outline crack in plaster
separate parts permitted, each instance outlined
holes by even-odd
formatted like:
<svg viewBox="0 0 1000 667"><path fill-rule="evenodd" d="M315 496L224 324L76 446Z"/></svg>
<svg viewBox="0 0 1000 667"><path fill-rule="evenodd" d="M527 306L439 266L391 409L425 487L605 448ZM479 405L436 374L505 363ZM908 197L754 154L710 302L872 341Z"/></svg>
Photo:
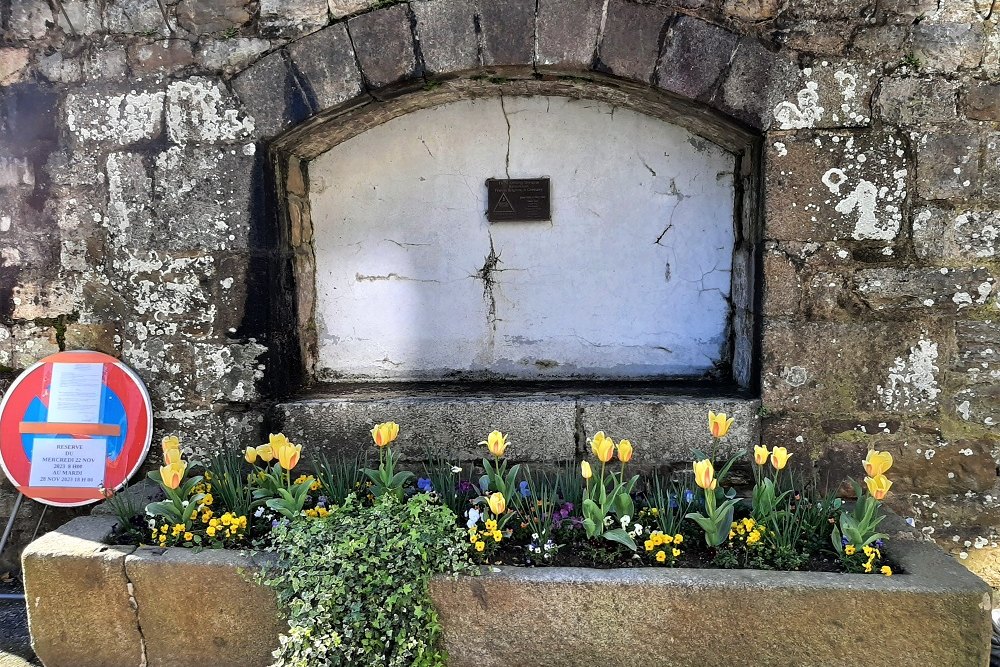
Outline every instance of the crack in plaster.
<svg viewBox="0 0 1000 667"><path fill-rule="evenodd" d="M507 178L510 179L510 163L511 141L511 126L505 106L505 98L501 89L499 92L499 98L501 110L503 114L507 130L507 142L505 164L505 173Z"/></svg>
<svg viewBox="0 0 1000 667"><path fill-rule="evenodd" d="M495 332L497 319L496 312L496 300L493 289L497 279L493 275L499 271L498 266L501 262L500 257L496 252L491 232L489 235L490 243L490 250L485 259L484 264L472 277L482 280L484 297L488 307L487 318L490 325Z"/></svg>
<svg viewBox="0 0 1000 667"><path fill-rule="evenodd" d="M126 582L127 591L129 598L129 603L133 611L137 631L139 636L140 646L140 662L139 667L147 667L148 663L146 642L143 630L141 624L137 600L134 594L134 585L129 574L128 563L129 558L137 551L138 547L134 547L129 553L125 555L122 561L122 572Z"/></svg>

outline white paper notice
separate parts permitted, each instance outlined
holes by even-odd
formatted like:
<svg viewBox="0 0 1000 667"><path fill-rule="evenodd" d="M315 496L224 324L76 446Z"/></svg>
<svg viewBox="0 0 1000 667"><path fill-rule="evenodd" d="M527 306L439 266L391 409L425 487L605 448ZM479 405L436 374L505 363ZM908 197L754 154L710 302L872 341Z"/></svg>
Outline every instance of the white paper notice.
<svg viewBox="0 0 1000 667"><path fill-rule="evenodd" d="M52 367L49 407L47 421L53 423L70 423L99 424L100 414L104 364L98 363L54 363Z"/></svg>
<svg viewBox="0 0 1000 667"><path fill-rule="evenodd" d="M104 484L107 442L105 438L78 439L60 438L35 438L32 450L29 486L76 488L96 488Z"/></svg>

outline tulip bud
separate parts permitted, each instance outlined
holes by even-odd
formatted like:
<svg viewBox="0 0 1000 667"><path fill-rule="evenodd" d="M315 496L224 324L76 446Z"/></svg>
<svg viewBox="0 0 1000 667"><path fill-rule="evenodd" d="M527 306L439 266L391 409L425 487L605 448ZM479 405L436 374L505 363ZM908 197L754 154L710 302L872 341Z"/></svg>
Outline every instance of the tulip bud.
<svg viewBox="0 0 1000 667"><path fill-rule="evenodd" d="M590 465L588 461L581 461L581 474L584 479L590 479L592 476L592 470Z"/></svg>
<svg viewBox="0 0 1000 667"><path fill-rule="evenodd" d="M770 451L767 447L763 446L754 446L754 460L757 465L762 466L766 463L770 455Z"/></svg>
<svg viewBox="0 0 1000 667"><path fill-rule="evenodd" d="M499 458L503 456L507 446L506 435L494 429L488 436L487 440L479 443L481 445L487 445L488 449L495 457Z"/></svg>
<svg viewBox="0 0 1000 667"><path fill-rule="evenodd" d="M880 474L873 478L871 477L865 477L865 481L871 496L880 501L884 499L893 483L884 475Z"/></svg>
<svg viewBox="0 0 1000 667"><path fill-rule="evenodd" d="M245 459L249 464L254 464L258 455L257 451L254 447L248 446L245 452Z"/></svg>
<svg viewBox="0 0 1000 667"><path fill-rule="evenodd" d="M614 441L606 436L603 431L599 431L594 436L591 442L592 451L597 458L603 463L607 463L613 458L614 454L615 445Z"/></svg>
<svg viewBox="0 0 1000 667"><path fill-rule="evenodd" d="M398 435L399 429L399 425L394 422L384 422L376 425L371 431L374 443L380 448L384 447L394 441Z"/></svg>
<svg viewBox="0 0 1000 667"><path fill-rule="evenodd" d="M709 427L711 435L716 438L721 438L726 435L735 418L727 418L726 413L721 413L717 414L709 410Z"/></svg>
<svg viewBox="0 0 1000 667"><path fill-rule="evenodd" d="M179 449L176 448L164 449L164 462L169 465L181 461L181 453Z"/></svg>
<svg viewBox="0 0 1000 667"><path fill-rule="evenodd" d="M890 452L885 451L869 450L866 457L863 462L863 466L867 475L871 477L875 477L882 475L890 469L893 463L893 458Z"/></svg>
<svg viewBox="0 0 1000 667"><path fill-rule="evenodd" d="M265 463L269 463L275 458L275 448L270 444L266 444L257 447L255 451L258 457Z"/></svg>
<svg viewBox="0 0 1000 667"><path fill-rule="evenodd" d="M282 447L277 450L277 456L280 466L286 470L290 470L296 466L300 459L301 445L294 445L290 443Z"/></svg>
<svg viewBox="0 0 1000 667"><path fill-rule="evenodd" d="M693 463L693 467L696 484L702 489L711 490L715 490L717 482L714 478L714 467L710 459L705 459Z"/></svg>
<svg viewBox="0 0 1000 667"><path fill-rule="evenodd" d="M633 447L630 441L625 438L618 443L618 455L621 462L626 463L631 460L633 453Z"/></svg>
<svg viewBox="0 0 1000 667"><path fill-rule="evenodd" d="M488 497L488 504L494 515L498 516L504 513L506 509L506 502L503 494L499 492L495 492Z"/></svg>
<svg viewBox="0 0 1000 667"><path fill-rule="evenodd" d="M161 442L162 446L162 450L165 452L171 449L180 449L179 438L174 435L170 436L165 436Z"/></svg>
<svg viewBox="0 0 1000 667"><path fill-rule="evenodd" d="M179 487L184 475L186 468L186 463L182 461L170 464L160 467L161 478L164 486L169 489L175 489Z"/></svg>
<svg viewBox="0 0 1000 667"><path fill-rule="evenodd" d="M774 447L771 453L771 463L775 470L782 470L786 465L788 460L792 455L787 452L786 448L782 447Z"/></svg>

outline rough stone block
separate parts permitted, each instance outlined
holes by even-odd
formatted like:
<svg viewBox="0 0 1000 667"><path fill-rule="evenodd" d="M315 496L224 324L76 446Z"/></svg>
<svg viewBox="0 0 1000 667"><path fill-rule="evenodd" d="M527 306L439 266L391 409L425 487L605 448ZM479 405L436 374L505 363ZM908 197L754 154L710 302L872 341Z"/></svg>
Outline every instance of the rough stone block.
<svg viewBox="0 0 1000 667"><path fill-rule="evenodd" d="M405 459L413 461L425 460L428 455L459 461L477 460L483 456L484 448L477 444L492 430L498 429L510 434L509 456L517 460L548 461L572 460L575 454L576 401L571 397L547 396L502 399L438 396L428 398L368 394L349 398L330 398L281 403L275 407L273 426L311 452L350 457L372 449L370 430L376 423L392 420L402 425L397 446Z"/></svg>
<svg viewBox="0 0 1000 667"><path fill-rule="evenodd" d="M80 92L67 95L65 106L65 123L78 144L97 141L120 146L125 146L158 138L163 130L164 91L145 91L131 91L118 94L103 94L97 91Z"/></svg>
<svg viewBox="0 0 1000 667"><path fill-rule="evenodd" d="M93 350L117 356L117 345L115 341L117 326L113 324L70 323L66 328L65 335L65 346L67 350Z"/></svg>
<svg viewBox="0 0 1000 667"><path fill-rule="evenodd" d="M985 303L994 289L994 279L986 268L928 269L871 268L855 272L855 283L858 291L874 311L901 314L910 310L958 311L966 307Z"/></svg>
<svg viewBox="0 0 1000 667"><path fill-rule="evenodd" d="M537 14L537 64L541 66L564 66L574 68L589 68L594 60L602 16L603 4L602 0L539 0Z"/></svg>
<svg viewBox="0 0 1000 667"><path fill-rule="evenodd" d="M380 4L381 0L329 0L328 5L330 13L334 19L338 19L367 10L372 7Z"/></svg>
<svg viewBox="0 0 1000 667"><path fill-rule="evenodd" d="M370 88L376 89L394 83L419 76L419 64L416 59L409 11L407 5L400 4L358 16L348 21L348 28L364 78Z"/></svg>
<svg viewBox="0 0 1000 667"><path fill-rule="evenodd" d="M47 80L56 83L72 83L79 82L83 77L83 65L81 57L65 57L63 53L57 51L38 59L37 68L39 73Z"/></svg>
<svg viewBox="0 0 1000 667"><path fill-rule="evenodd" d="M535 2L531 0L511 0L503 3L488 1L478 3L483 48L482 52L483 64L488 66L519 65L532 65L534 56L535 34Z"/></svg>
<svg viewBox="0 0 1000 667"><path fill-rule="evenodd" d="M139 665L143 659L143 640L129 594L129 581L125 571L125 559L132 547L110 547L102 542L116 523L113 517L80 517L41 537L24 550L22 560L32 647L39 659L49 665L77 665L81 667L111 667L124 664Z"/></svg>
<svg viewBox="0 0 1000 667"><path fill-rule="evenodd" d="M232 85L248 113L253 119L257 135L267 137L272 137L309 116L311 112L307 99L294 80L283 53L278 51L262 58L233 79Z"/></svg>
<svg viewBox="0 0 1000 667"><path fill-rule="evenodd" d="M763 313L769 317L782 317L795 316L800 313L800 304L803 294L803 286L794 261L775 244L771 243L764 257Z"/></svg>
<svg viewBox="0 0 1000 667"><path fill-rule="evenodd" d="M307 93L316 109L329 109L360 94L363 86L350 38L343 22L330 26L299 40L291 45L288 50L291 59L306 88Z"/></svg>
<svg viewBox="0 0 1000 667"><path fill-rule="evenodd" d="M19 82L29 61L30 51L25 48L0 48L0 86L8 85Z"/></svg>
<svg viewBox="0 0 1000 667"><path fill-rule="evenodd" d="M855 19L871 12L874 8L875 0L804 0L788 6L788 15L798 20L807 19L829 20L850 18Z"/></svg>
<svg viewBox="0 0 1000 667"><path fill-rule="evenodd" d="M744 21L753 23L765 21L775 18L783 7L781 0L725 0L723 4L723 11L729 17Z"/></svg>
<svg viewBox="0 0 1000 667"><path fill-rule="evenodd" d="M980 187L983 199L994 204L1000 202L1000 132L989 132L984 135L984 147L980 183ZM974 155L969 157L974 160Z"/></svg>
<svg viewBox="0 0 1000 667"><path fill-rule="evenodd" d="M111 33L132 34L140 34L157 33L167 35L169 31L159 4L157 0L108 0L104 8L105 26Z"/></svg>
<svg viewBox="0 0 1000 667"><path fill-rule="evenodd" d="M261 31L266 34L291 37L312 32L319 29L328 24L329 20L329 12L327 0L261 0L259 7L259 20Z"/></svg>
<svg viewBox="0 0 1000 667"><path fill-rule="evenodd" d="M762 381L762 402L769 410L799 413L848 414L873 410L932 410L938 405L940 392L938 358L947 352L938 346L947 344L948 335L929 323L922 326L920 322L811 323L771 321L764 322Z"/></svg>
<svg viewBox="0 0 1000 667"><path fill-rule="evenodd" d="M969 384L996 383L1000 380L1000 329L995 320L980 321L976 320L960 320L955 323L957 354L951 367L953 371L964 374L964 381Z"/></svg>
<svg viewBox="0 0 1000 667"><path fill-rule="evenodd" d="M58 112L60 99L55 90L46 85L23 83L0 88L0 133L4 138L3 151L20 157L30 155L42 162L46 158L48 153L54 150L60 135L57 125Z"/></svg>
<svg viewBox="0 0 1000 667"><path fill-rule="evenodd" d="M61 4L61 11L57 13L57 23L67 34L90 35L101 30L103 26L100 3L96 0L64 0Z"/></svg>
<svg viewBox="0 0 1000 667"><path fill-rule="evenodd" d="M879 9L888 12L901 16L914 18L926 15L939 9L937 0L879 0L878 5Z"/></svg>
<svg viewBox="0 0 1000 667"><path fill-rule="evenodd" d="M880 132L818 132L810 135L774 133L769 136L765 160L765 179L766 237L772 239L818 241L842 239L894 241L899 233L905 212L909 167L902 139L892 134Z"/></svg>
<svg viewBox="0 0 1000 667"><path fill-rule="evenodd" d="M198 35L225 31L242 26L250 21L250 14L247 7L247 0L180 0L176 8L176 17L178 25L190 32Z"/></svg>
<svg viewBox="0 0 1000 667"><path fill-rule="evenodd" d="M897 126L906 127L953 122L956 117L956 94L957 84L939 79L895 78L883 79L877 103L877 109L882 118L889 123Z"/></svg>
<svg viewBox="0 0 1000 667"><path fill-rule="evenodd" d="M200 38L195 53L195 60L208 69L229 72L241 70L260 55L270 49L270 41L254 38L239 37L232 39L214 39Z"/></svg>
<svg viewBox="0 0 1000 667"><path fill-rule="evenodd" d="M973 82L964 88L961 94L961 107L966 117L973 120L1000 121L1000 85L983 82Z"/></svg>
<svg viewBox="0 0 1000 667"><path fill-rule="evenodd" d="M878 70L858 61L838 58L821 60L798 70L799 76L785 83L788 88L784 99L775 106L771 112L778 129L862 127L871 124L871 106ZM776 85L775 93L781 93L781 85Z"/></svg>
<svg viewBox="0 0 1000 667"><path fill-rule="evenodd" d="M599 49L598 68L607 70L614 75L643 82L651 83L661 49L661 36L667 22L673 15L670 10L656 6L639 4L628 0L609 0L603 35Z"/></svg>
<svg viewBox="0 0 1000 667"><path fill-rule="evenodd" d="M720 442L717 450L719 459L726 458L742 451L747 451L760 442L759 401L753 399L693 396L664 396L645 397L599 397L581 398L579 402L583 430L588 438L602 429L609 437L629 439L635 448L634 461L639 464L666 465L689 462L694 448L710 452L714 446L707 425L708 410L724 413L735 420L728 435ZM591 454L585 443L581 443L585 456Z"/></svg>
<svg viewBox="0 0 1000 667"><path fill-rule="evenodd" d="M24 40L39 39L45 35L49 26L54 25L55 19L51 6L43 0L10 0L8 5L9 11L8 26L14 38Z"/></svg>
<svg viewBox="0 0 1000 667"><path fill-rule="evenodd" d="M232 143L243 142L253 135L254 121L236 108L235 101L225 88L215 81L199 77L171 83L166 92L166 122L168 134L171 140L179 144L196 143Z"/></svg>
<svg viewBox="0 0 1000 667"><path fill-rule="evenodd" d="M757 129L767 129L772 125L775 107L783 101L799 77L798 68L783 55L770 52L758 39L742 38L738 43L731 65L715 101L722 110Z"/></svg>
<svg viewBox="0 0 1000 667"><path fill-rule="evenodd" d="M922 209L915 214L913 220L913 242L916 255L923 260L953 262L975 262L992 261L997 255L998 238L1000 234L1000 211L950 210L931 207Z"/></svg>
<svg viewBox="0 0 1000 667"><path fill-rule="evenodd" d="M129 47L128 54L128 61L132 72L139 75L160 72L174 72L190 66L195 63L190 41L181 39L167 39L145 44L134 44Z"/></svg>
<svg viewBox="0 0 1000 667"><path fill-rule="evenodd" d="M921 21L914 26L912 36L912 55L920 62L922 67L948 73L964 69L972 69L979 66L983 59L986 40L982 22L960 23Z"/></svg>
<svg viewBox="0 0 1000 667"><path fill-rule="evenodd" d="M7 366L20 369L26 368L43 358L59 351L55 328L30 324L15 324L11 329L11 353Z"/></svg>
<svg viewBox="0 0 1000 667"><path fill-rule="evenodd" d="M442 74L475 68L479 65L478 44L475 25L476 8L473 0L423 0L410 3L416 20L415 30L418 37L426 71L430 74Z"/></svg>
<svg viewBox="0 0 1000 667"><path fill-rule="evenodd" d="M980 173L978 160L981 140L978 133L963 128L957 129L926 133L916 141L917 154L916 187L921 197L931 200L969 197L975 192L979 184Z"/></svg>
<svg viewBox="0 0 1000 667"><path fill-rule="evenodd" d="M143 630L146 662L150 667L167 667L203 665L236 666L269 664L272 651L278 647L278 635L288 630L287 622L279 615L274 591L251 581L252 575L259 569L258 556L242 554L234 551L210 550L194 553L190 549L141 547L125 559L125 569L133 586L139 623ZM237 618L240 626L232 625Z"/></svg>
<svg viewBox="0 0 1000 667"><path fill-rule="evenodd" d="M739 38L727 30L692 17L681 15L668 31L657 71L656 81L659 87L693 99L707 99L713 94L724 72L729 64Z"/></svg>

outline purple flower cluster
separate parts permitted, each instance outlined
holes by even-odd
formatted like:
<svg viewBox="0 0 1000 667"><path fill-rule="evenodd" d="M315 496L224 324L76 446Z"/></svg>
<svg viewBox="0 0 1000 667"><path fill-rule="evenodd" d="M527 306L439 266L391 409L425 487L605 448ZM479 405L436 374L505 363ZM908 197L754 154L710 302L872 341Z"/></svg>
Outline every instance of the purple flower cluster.
<svg viewBox="0 0 1000 667"><path fill-rule="evenodd" d="M573 502L566 502L557 510L553 514L552 518L553 526L557 529L561 527L563 522L568 520L575 524L575 518L571 518L570 516L574 508Z"/></svg>

